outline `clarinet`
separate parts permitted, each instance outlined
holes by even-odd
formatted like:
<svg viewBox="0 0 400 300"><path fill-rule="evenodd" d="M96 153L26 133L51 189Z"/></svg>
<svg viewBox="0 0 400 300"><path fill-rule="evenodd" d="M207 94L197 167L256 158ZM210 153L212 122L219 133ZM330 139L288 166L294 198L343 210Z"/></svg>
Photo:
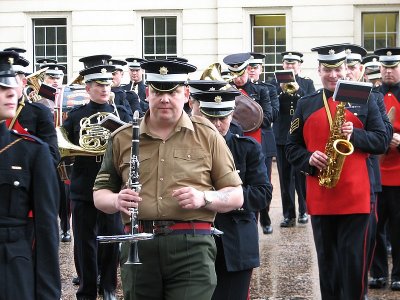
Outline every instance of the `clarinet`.
<svg viewBox="0 0 400 300"><path fill-rule="evenodd" d="M135 111L133 116L132 129L132 141L130 163L128 180L126 184L127 188L129 188L139 193L141 188L141 184L139 182L139 125L138 121L139 117L139 112ZM142 264L139 260L137 240L133 240L130 245L128 260L125 264ZM131 227L131 236L138 234L138 208L129 208L130 213Z"/></svg>

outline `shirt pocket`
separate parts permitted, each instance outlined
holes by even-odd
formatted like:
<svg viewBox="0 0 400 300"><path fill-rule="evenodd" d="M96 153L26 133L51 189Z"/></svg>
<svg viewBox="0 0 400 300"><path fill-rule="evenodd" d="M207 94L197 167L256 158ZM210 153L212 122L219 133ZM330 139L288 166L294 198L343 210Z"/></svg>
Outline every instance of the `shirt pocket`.
<svg viewBox="0 0 400 300"><path fill-rule="evenodd" d="M173 173L174 178L178 179L179 178L201 178L201 176L206 170L206 162L204 161L207 155L203 149L175 149L173 155L174 160Z"/></svg>
<svg viewBox="0 0 400 300"><path fill-rule="evenodd" d="M25 170L8 170L0 169L0 190L2 201L1 200L2 206L0 209L1 213L0 214L1 215L5 214L10 217L26 217L29 209L29 200L28 196L30 187L30 178L29 173Z"/></svg>

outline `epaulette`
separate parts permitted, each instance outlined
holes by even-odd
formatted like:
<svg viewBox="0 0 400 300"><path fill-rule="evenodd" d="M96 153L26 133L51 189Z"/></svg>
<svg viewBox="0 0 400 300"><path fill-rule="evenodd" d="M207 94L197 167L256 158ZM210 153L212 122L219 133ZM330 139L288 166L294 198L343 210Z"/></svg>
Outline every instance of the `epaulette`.
<svg viewBox="0 0 400 300"><path fill-rule="evenodd" d="M68 114L69 114L82 108L86 106L86 104L82 104L84 105L76 105L69 110Z"/></svg>
<svg viewBox="0 0 400 300"><path fill-rule="evenodd" d="M113 137L119 132L127 128L132 128L132 124L130 123L126 123L128 124L123 125L117 129L112 132L111 137Z"/></svg>
<svg viewBox="0 0 400 300"><path fill-rule="evenodd" d="M217 130L213 124L210 121L203 117L199 116L193 116L193 115L189 117L193 123L200 124L205 126L208 127L214 131L218 131Z"/></svg>
<svg viewBox="0 0 400 300"><path fill-rule="evenodd" d="M18 132L15 130L11 130L10 132L15 135L22 138L23 139L28 141L35 142L40 144L44 144L44 142L39 138L35 136L28 134L22 134Z"/></svg>

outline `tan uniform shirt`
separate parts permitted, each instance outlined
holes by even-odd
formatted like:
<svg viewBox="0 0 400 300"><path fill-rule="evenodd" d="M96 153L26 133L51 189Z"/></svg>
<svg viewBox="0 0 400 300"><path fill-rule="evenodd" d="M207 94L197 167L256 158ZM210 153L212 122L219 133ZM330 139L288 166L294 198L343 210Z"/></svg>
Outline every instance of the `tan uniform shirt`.
<svg viewBox="0 0 400 300"><path fill-rule="evenodd" d="M140 194L143 200L139 205L139 220L199 220L213 222L216 213L204 208L193 210L185 210L180 207L177 200L172 197L173 190L184 187L193 187L200 191L215 190L230 186L239 186L242 182L236 171L233 159L224 139L215 129L208 120L201 117L193 117L189 118L187 114L183 113L174 131L167 140L152 136L144 120L140 125L140 144L139 149L140 173L140 182L142 186ZM127 181L131 151L131 142L132 130L129 126L121 129L113 135L112 141L108 142L108 148L105 154L102 166L95 181L94 190L107 189L118 193ZM128 217L123 213L124 223L129 222Z"/></svg>

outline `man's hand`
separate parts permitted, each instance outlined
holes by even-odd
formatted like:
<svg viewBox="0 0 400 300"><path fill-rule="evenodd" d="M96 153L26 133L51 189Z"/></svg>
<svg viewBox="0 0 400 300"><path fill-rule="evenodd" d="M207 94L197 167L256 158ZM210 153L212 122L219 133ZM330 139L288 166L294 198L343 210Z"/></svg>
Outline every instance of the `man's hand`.
<svg viewBox="0 0 400 300"><path fill-rule="evenodd" d="M316 150L311 156L309 160L309 164L319 169L320 171L325 168L328 164L328 156L324 153L320 151Z"/></svg>
<svg viewBox="0 0 400 300"><path fill-rule="evenodd" d="M390 143L390 147L393 148L399 147L400 143L400 134L398 133L394 133L392 139Z"/></svg>
<svg viewBox="0 0 400 300"><path fill-rule="evenodd" d="M184 209L197 209L203 206L204 206L205 202L204 197L204 193L192 187L185 187L173 191L172 195L178 202L180 206Z"/></svg>
<svg viewBox="0 0 400 300"><path fill-rule="evenodd" d="M344 123L343 124L341 128L342 132L345 136L347 140L349 140L351 135L353 132L353 123L349 121L348 121Z"/></svg>
<svg viewBox="0 0 400 300"><path fill-rule="evenodd" d="M143 200L141 199L143 198L139 197L139 193L136 192L130 189L124 189L119 192L117 197L114 202L114 204L115 208L122 212L127 213L125 214L130 215L131 213L128 208L138 207L138 203Z"/></svg>

